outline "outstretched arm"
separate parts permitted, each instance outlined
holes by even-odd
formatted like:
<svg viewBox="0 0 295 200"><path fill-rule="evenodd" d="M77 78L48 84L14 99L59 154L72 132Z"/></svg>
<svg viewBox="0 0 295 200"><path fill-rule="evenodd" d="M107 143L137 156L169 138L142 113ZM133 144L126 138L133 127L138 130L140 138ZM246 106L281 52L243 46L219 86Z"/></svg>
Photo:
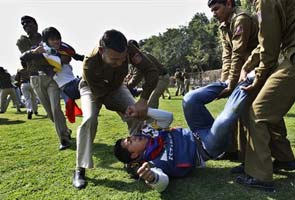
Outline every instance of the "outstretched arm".
<svg viewBox="0 0 295 200"><path fill-rule="evenodd" d="M142 165L137 171L138 175L144 180L145 180L146 184L147 184L159 192L163 192L167 187L169 183L169 178L160 168L152 167L150 163L146 162L142 164Z"/></svg>
<svg viewBox="0 0 295 200"><path fill-rule="evenodd" d="M173 120L173 114L170 112L159 109L148 108L147 116L155 120L156 120L157 125L161 128L168 128L172 122Z"/></svg>

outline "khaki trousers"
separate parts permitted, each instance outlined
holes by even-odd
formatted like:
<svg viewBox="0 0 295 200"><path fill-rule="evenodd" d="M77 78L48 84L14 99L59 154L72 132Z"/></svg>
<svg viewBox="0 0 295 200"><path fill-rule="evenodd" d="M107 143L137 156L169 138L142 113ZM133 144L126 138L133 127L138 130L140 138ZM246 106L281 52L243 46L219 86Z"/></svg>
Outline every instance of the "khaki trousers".
<svg viewBox="0 0 295 200"><path fill-rule="evenodd" d="M121 116L123 120L127 122L128 128L130 134L136 134L138 130L142 127L143 121L135 119L126 119L122 116L128 106L132 105L136 102L133 97L129 91L126 86L123 85L116 90L112 92L107 96L102 99L97 100L93 96L89 87L84 85L80 90L81 98L81 106L83 113L83 119L81 124L78 128L77 133L77 141L76 164L77 167L89 168L93 168L92 150L92 146L96 135L98 123L98 114L103 104L106 108L110 110L115 111ZM80 86L83 81L82 79Z"/></svg>
<svg viewBox="0 0 295 200"><path fill-rule="evenodd" d="M290 161L295 159L291 148L290 143L286 137L286 129L283 118L285 114L289 111L295 100L295 92L292 91L295 84L295 66L291 64L289 60L285 59L271 75L267 80L265 84L254 101L250 109L249 114L250 118L249 123L250 132L249 139L246 150L245 163L245 172L249 175L257 179L264 181L272 181L272 175L273 171L271 153L272 148L281 148L275 150L277 155L275 155L284 158L284 161ZM274 140L276 141L276 146L270 143Z"/></svg>
<svg viewBox="0 0 295 200"><path fill-rule="evenodd" d="M148 106L152 108L158 108L159 106L159 99L166 89L168 88L170 80L169 74L167 74L163 76L159 76L159 79L156 87L152 93L150 97L148 102Z"/></svg>
<svg viewBox="0 0 295 200"><path fill-rule="evenodd" d="M10 100L8 100L8 95L10 95L12 100L14 104L18 111L20 109L19 104L17 100L15 88L3 88L5 89L0 89L0 111L2 112L6 112L7 108L9 104Z"/></svg>
<svg viewBox="0 0 295 200"><path fill-rule="evenodd" d="M52 78L46 75L41 75L37 76L31 76L30 78L30 82L33 89L39 98L41 103L46 111L49 118L53 123L54 121L56 131L59 138L60 142L65 141L69 141L69 134L68 128L66 124L66 120L64 115L61 109L60 100L60 91L57 84L56 83Z"/></svg>
<svg viewBox="0 0 295 200"><path fill-rule="evenodd" d="M21 90L25 99L25 105L27 109L27 112L37 112L38 110L38 108L36 100L36 95L33 90L30 84L31 83L22 83L21 86Z"/></svg>

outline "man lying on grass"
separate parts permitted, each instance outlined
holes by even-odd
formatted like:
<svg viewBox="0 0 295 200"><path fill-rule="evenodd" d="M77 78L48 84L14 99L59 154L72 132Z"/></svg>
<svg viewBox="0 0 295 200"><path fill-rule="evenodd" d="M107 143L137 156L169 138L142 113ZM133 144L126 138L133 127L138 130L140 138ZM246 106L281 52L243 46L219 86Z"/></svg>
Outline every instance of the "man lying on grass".
<svg viewBox="0 0 295 200"><path fill-rule="evenodd" d="M202 88L200 88L199 95L195 95L191 96L189 93L183 97L183 108L186 119L190 118L189 129L177 128L168 128L173 119L172 113L163 110L148 108L147 116L155 120L157 128L147 125L141 129L137 135L133 135L124 139L119 139L116 143L114 149L115 156L122 162L131 165L135 162L140 164L136 172L148 185L160 192L164 191L168 185L169 181L168 176L173 177L183 177L195 168L205 166L205 161L216 158L223 154L226 150L231 141L232 130L239 116L242 112L248 99L245 91L239 87L251 84L254 78L249 78L237 87L230 96L224 109L221 113L215 120L205 106L206 102L212 101L210 98L217 95L212 93L219 91L214 91L210 94L202 95Z"/></svg>

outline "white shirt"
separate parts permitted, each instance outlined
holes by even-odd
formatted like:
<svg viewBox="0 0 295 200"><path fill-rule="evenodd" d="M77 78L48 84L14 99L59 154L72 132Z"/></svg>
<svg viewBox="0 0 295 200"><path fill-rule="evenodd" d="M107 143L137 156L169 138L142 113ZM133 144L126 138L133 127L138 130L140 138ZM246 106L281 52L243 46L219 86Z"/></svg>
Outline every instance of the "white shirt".
<svg viewBox="0 0 295 200"><path fill-rule="evenodd" d="M61 71L56 73L53 78L56 82L57 83L59 88L63 87L66 84L75 79L75 77L72 70L72 66L69 64L64 64L63 66L62 64L62 69Z"/></svg>

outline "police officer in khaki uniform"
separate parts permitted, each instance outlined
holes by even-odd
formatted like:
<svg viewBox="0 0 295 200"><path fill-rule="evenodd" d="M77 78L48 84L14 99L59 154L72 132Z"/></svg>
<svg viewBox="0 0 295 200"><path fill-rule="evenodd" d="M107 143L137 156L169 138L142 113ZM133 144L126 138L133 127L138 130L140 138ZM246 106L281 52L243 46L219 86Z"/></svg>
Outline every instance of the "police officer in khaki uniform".
<svg viewBox="0 0 295 200"><path fill-rule="evenodd" d="M11 82L11 77L9 73L2 67L0 65L0 113L5 113L9 104L10 100L7 99L8 95L10 95L17 110L17 112L21 112L19 104L17 100L15 89Z"/></svg>
<svg viewBox="0 0 295 200"><path fill-rule="evenodd" d="M295 6L295 0L254 0L253 2L256 8L259 24L259 45L258 50L260 59L259 66L255 69L256 75L253 84L243 89L250 93L256 90L260 90L250 109L250 138L247 145L245 163L245 175L237 177L236 181L241 184L269 191L275 191L272 174L275 168L280 168L288 170L295 170L295 165L294 156L289 142L286 137L287 133L283 118L295 101L295 92L290 92L290 88L293 88L295 84L295 16L294 10ZM286 147L281 151L286 155L283 160L276 160L272 163L271 153L273 146L269 144L274 140L280 141ZM241 78L250 70L243 67ZM280 52L284 58L279 64L278 59Z"/></svg>
<svg viewBox="0 0 295 200"><path fill-rule="evenodd" d="M222 72L220 81L210 84L202 89L208 91L208 93L215 92L217 96L213 96L207 103L209 103L217 98L223 98L229 96L237 84L242 66L250 55L252 50L257 46L258 42L257 36L258 30L258 24L257 19L236 7L234 0L209 0L208 5L213 13L213 15L220 23L219 29L220 31L220 37L223 49L222 54ZM233 135L232 144L225 155L229 159L237 159L239 150L240 152L240 156L243 157L243 147L242 143L245 143L245 133L243 129L244 120L240 119L239 122L239 127ZM188 95L195 95L197 99L199 89L189 92Z"/></svg>
<svg viewBox="0 0 295 200"><path fill-rule="evenodd" d="M152 108L158 108L159 106L159 99L166 89L168 88L170 80L169 76L168 71L154 56L147 52L143 52L144 55L156 66L158 70L158 74L159 78L158 83L156 87L153 91L148 101L148 106ZM137 86L144 76L141 71L136 68L134 68L132 77L131 78L128 82L127 86L130 90L131 89ZM128 44L132 44L138 48L139 48L138 42L134 40L130 40L129 39Z"/></svg>
<svg viewBox="0 0 295 200"><path fill-rule="evenodd" d="M33 17L29 16L23 16L21 19L21 23L24 29L27 34L27 36L22 35L17 41L17 45L21 53L24 53L21 57L21 61L26 63L28 72L30 73L30 84L40 100L50 120L54 123L55 127L60 143L59 150L63 150L68 148L71 146L70 139L71 130L67 127L65 118L63 113L61 109L60 100L60 91L56 83L52 78L55 73L52 66L46 61L42 54L45 52L43 46L39 46L42 40L41 34L37 32L38 30L38 26L36 21ZM59 33L58 37L61 37Z"/></svg>
<svg viewBox="0 0 295 200"><path fill-rule="evenodd" d="M85 168L93 168L92 151L92 145L96 134L98 122L97 118L102 104L108 109L120 113L122 117L124 113L129 117L126 119L130 134L137 133L143 122L132 117L137 116L146 118L147 106L147 102L158 81L158 72L156 66L137 48L133 45L127 45L127 40L123 34L116 30L107 30L104 34L100 41L99 46L95 48L89 56L84 59L83 78L80 83L81 105L83 113L83 120L77 131L77 146L76 169L73 178L73 186L79 189L85 188L87 184L85 176ZM141 71L144 75L145 81L140 98L136 103L128 88L122 83L128 72L128 64L130 63Z"/></svg>
<svg viewBox="0 0 295 200"><path fill-rule="evenodd" d="M184 95L189 92L190 82L190 75L187 71L189 70L185 69L184 70L183 74L184 80L184 89L183 93Z"/></svg>
<svg viewBox="0 0 295 200"><path fill-rule="evenodd" d="M184 88L184 78L182 73L180 69L181 68L176 68L176 72L175 72L174 76L176 83L176 89L175 96L177 96L180 94L178 93L183 94Z"/></svg>
<svg viewBox="0 0 295 200"><path fill-rule="evenodd" d="M38 112L38 107L36 99L36 95L33 90L33 89L30 84L30 74L28 70L27 71L27 67L26 63L22 62L22 64L23 68L18 70L16 76L15 75L15 80L20 88L23 95L25 99L25 105L27 109L27 117L28 119L32 119L32 115L34 112L37 116Z"/></svg>

